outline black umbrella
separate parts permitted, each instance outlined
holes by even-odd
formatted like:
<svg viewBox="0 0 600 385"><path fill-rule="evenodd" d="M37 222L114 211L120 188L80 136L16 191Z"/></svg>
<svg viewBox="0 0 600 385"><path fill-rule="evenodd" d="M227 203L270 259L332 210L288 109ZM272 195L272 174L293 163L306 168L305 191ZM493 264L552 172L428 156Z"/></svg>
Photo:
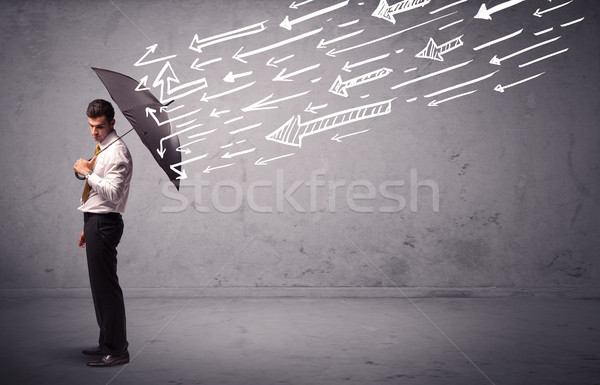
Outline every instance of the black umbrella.
<svg viewBox="0 0 600 385"><path fill-rule="evenodd" d="M169 179L179 191L179 181L177 177L182 175L181 168L181 152L176 150L180 145L179 138L173 132L165 107L148 89L137 90L139 82L128 76L109 70L92 67L125 117L130 123L152 155L158 164L167 175Z"/></svg>

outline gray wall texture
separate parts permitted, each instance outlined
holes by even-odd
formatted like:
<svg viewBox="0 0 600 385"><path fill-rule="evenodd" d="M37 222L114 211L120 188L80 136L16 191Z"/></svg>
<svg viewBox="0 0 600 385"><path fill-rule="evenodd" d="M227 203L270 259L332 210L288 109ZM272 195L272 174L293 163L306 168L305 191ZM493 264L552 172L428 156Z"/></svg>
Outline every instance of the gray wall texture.
<svg viewBox="0 0 600 385"><path fill-rule="evenodd" d="M599 184L600 180L599 26L597 1L575 0L567 4L534 0L508 6L506 1L486 2L492 20L474 18L483 2L404 1L389 5L373 0L295 2L298 8L290 8L291 1L70 1L2 2L0 17L1 50L0 175L2 182L0 236L0 289L75 288L88 286L85 252L76 246L83 219L77 208L83 184L72 175L74 160L91 155L93 147L84 110L93 98L111 98L90 67L111 69L141 80L157 96L171 85L169 97L180 96L169 106L180 130L203 123L179 135L186 177L177 193L134 133L124 138L134 158L134 174L119 256L119 278L125 288L300 286L564 287L597 288L600 276ZM301 146L266 139L296 115L301 123L337 114L341 120L371 103L388 103L384 114L332 127L303 138ZM131 126L118 112L116 128L122 134ZM209 87L194 91L193 83L204 77ZM257 110L243 109L261 100L266 104ZM289 29L279 25L288 15ZM500 64L489 63L495 55Z"/></svg>

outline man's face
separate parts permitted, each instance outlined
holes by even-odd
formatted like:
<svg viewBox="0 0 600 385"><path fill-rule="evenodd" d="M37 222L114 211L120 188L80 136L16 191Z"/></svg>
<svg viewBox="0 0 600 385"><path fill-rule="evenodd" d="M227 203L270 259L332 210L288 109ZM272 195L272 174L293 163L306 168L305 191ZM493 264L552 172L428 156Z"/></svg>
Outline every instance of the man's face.
<svg viewBox="0 0 600 385"><path fill-rule="evenodd" d="M114 127L115 120L114 119L110 122L108 122L105 116L102 116L98 118L92 118L88 117L89 124L91 132L93 139L97 142L101 142L113 131Z"/></svg>

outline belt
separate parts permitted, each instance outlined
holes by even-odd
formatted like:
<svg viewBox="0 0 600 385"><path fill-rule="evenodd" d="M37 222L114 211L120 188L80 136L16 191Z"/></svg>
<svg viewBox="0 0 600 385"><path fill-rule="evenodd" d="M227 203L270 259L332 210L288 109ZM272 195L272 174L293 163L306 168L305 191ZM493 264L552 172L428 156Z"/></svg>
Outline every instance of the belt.
<svg viewBox="0 0 600 385"><path fill-rule="evenodd" d="M100 217L114 219L118 219L122 218L121 213L116 212L104 213L100 213L84 212L84 220L86 220L93 217Z"/></svg>

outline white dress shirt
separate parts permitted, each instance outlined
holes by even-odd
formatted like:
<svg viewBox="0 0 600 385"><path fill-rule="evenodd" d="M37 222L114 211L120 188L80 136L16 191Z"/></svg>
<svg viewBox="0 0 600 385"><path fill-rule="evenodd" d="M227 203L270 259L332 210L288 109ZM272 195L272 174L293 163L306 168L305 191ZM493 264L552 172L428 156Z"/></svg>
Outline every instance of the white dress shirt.
<svg viewBox="0 0 600 385"><path fill-rule="evenodd" d="M79 206L79 210L84 212L99 213L124 212L128 197L133 168L132 158L126 145L122 140L117 140L118 136L114 130L100 143L100 149L103 150L108 146L106 150L99 154L95 163L92 174L88 178L88 182L91 187L89 198Z"/></svg>

